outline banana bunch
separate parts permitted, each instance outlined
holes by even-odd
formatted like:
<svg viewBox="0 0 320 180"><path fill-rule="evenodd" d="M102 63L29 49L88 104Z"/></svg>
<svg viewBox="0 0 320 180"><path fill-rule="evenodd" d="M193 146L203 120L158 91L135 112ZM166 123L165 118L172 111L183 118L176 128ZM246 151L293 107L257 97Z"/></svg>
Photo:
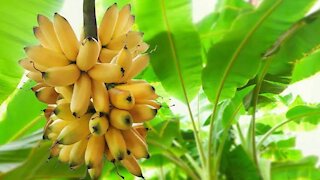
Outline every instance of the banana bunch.
<svg viewBox="0 0 320 180"><path fill-rule="evenodd" d="M131 30L136 18L131 13L131 8L129 4L120 9L114 4L106 10L98 29L98 38L92 37L85 37L79 40L76 36L69 22L56 12L52 21L43 15L38 15L38 26L33 29L35 37L40 41L39 45L25 47L26 58L20 60L19 64L27 71L27 76L38 83L31 89L39 100L49 105L44 111L47 121L44 131L43 138L53 142L50 152L50 158L56 157L62 162L69 163L71 169L75 169L85 164L92 179L96 179L100 176L105 159L113 163L118 162L134 175L139 177L143 177L138 159L150 157L146 141L147 129L143 126L144 122L151 120L156 116L158 109L162 106L155 100L159 97L155 92L155 88L146 81L132 79L138 74L149 64L149 56L145 53L150 46L143 41L143 33Z"/></svg>

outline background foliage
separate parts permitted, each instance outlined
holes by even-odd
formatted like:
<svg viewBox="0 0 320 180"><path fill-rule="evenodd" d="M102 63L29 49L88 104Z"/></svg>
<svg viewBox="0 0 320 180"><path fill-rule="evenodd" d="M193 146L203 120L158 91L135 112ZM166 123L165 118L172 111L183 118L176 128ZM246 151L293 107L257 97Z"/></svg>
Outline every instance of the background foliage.
<svg viewBox="0 0 320 180"><path fill-rule="evenodd" d="M119 2L120 6L131 2L136 19L136 28L145 33L144 40L150 43L151 65L137 77L152 82L161 96L162 108L155 119L145 125L150 128L148 141L151 158L141 162L146 179L202 179L206 176L221 179L282 179L320 179L320 170L317 166L319 160L314 156L305 157L301 151L295 148L296 138L294 134L299 131L310 131L318 126L320 115L320 105L305 102L298 96L281 93L290 85L315 75L320 69L319 57L320 27L319 9L309 13L317 0L302 1L282 0L264 0L257 6L242 0L219 0L215 9L198 23L192 21L192 5L190 0L181 0L133 1L127 0ZM41 141L41 130L45 121L41 114L46 105L37 101L30 89L34 82L23 80L23 71L17 62L24 57L23 47L37 43L31 30L36 24L37 13L52 17L53 13L60 10L65 1L12 0L0 3L0 40L0 104L0 179L37 179L50 178L57 179L82 178L86 176L84 167L74 171L55 159L47 161L50 143ZM108 163L104 168L104 177L119 178L113 165ZM96 9L105 9L114 2L99 0ZM128 179L134 179L121 167L118 172ZM184 114L178 113L176 109L184 109ZM212 172L211 176L207 176L208 169ZM210 161L210 166L206 164L206 160Z"/></svg>

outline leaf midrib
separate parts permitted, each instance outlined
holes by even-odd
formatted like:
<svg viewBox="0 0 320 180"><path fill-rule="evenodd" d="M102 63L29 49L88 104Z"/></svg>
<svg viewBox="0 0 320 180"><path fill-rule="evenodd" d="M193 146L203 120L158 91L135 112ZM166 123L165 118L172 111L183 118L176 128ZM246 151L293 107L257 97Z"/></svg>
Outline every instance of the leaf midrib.
<svg viewBox="0 0 320 180"><path fill-rule="evenodd" d="M239 55L241 51L246 44L250 38L258 28L264 21L283 1L284 0L278 0L262 17L250 31L240 44L233 55L230 62L227 67L227 69L224 74L223 74L221 83L219 85L218 93L217 93L215 101L218 102L219 99L224 85L227 77L231 70L231 69Z"/></svg>

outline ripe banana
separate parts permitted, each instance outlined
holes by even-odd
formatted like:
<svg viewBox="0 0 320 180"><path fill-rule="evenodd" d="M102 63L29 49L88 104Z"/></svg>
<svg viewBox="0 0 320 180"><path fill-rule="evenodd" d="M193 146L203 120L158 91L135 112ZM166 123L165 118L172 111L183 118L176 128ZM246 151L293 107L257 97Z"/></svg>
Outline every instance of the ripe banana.
<svg viewBox="0 0 320 180"><path fill-rule="evenodd" d="M51 133L59 134L65 126L66 126L70 123L68 121L60 120L62 119L58 119L54 121L46 128L45 127L43 138L45 139L49 139L48 135Z"/></svg>
<svg viewBox="0 0 320 180"><path fill-rule="evenodd" d="M155 88L148 83L146 82L147 83L142 83L126 84L116 86L117 90L118 89L129 91L131 92L135 99L154 99L158 98L158 96L155 92Z"/></svg>
<svg viewBox="0 0 320 180"><path fill-rule="evenodd" d="M114 57L118 54L119 51L117 50L112 50L105 48L101 48L100 54L99 57L100 62L105 63L110 63Z"/></svg>
<svg viewBox="0 0 320 180"><path fill-rule="evenodd" d="M128 72L131 66L132 62L132 57L130 52L125 46L119 53L117 57L112 60L112 63L115 63L119 65L124 71L124 75Z"/></svg>
<svg viewBox="0 0 320 180"><path fill-rule="evenodd" d="M110 117L110 122L112 126L118 129L122 130L126 130L131 128L133 123L132 117L131 116L129 112L127 111L114 108L111 110Z"/></svg>
<svg viewBox="0 0 320 180"><path fill-rule="evenodd" d="M70 153L69 164L70 168L73 169L77 168L83 164L84 162L84 158L88 142L88 140L89 139L85 138L79 141L74 144L72 149Z"/></svg>
<svg viewBox="0 0 320 180"><path fill-rule="evenodd" d="M57 143L59 144L68 145L73 144L83 139L89 135L90 133L88 125L89 124L89 120L92 114L86 114L78 119L77 121L73 121L63 128L59 135L57 139Z"/></svg>
<svg viewBox="0 0 320 180"><path fill-rule="evenodd" d="M47 122L49 121L50 117L51 116L53 112L55 107L51 105L48 105L46 109L43 110L45 118L46 118Z"/></svg>
<svg viewBox="0 0 320 180"><path fill-rule="evenodd" d="M105 134L105 139L112 155L116 160L123 160L127 153L127 149L125 141L121 132L121 131L111 126L110 126Z"/></svg>
<svg viewBox="0 0 320 180"><path fill-rule="evenodd" d="M130 130L123 130L122 133L125 140L126 145L128 149L132 154L136 158L138 159L143 158L149 158L149 155L147 146L144 140L140 138L140 136L132 129L128 129Z"/></svg>
<svg viewBox="0 0 320 180"><path fill-rule="evenodd" d="M105 114L109 114L110 106L109 95L105 85L103 82L99 82L95 80L92 80L92 99L94 107L96 112L101 112Z"/></svg>
<svg viewBox="0 0 320 180"><path fill-rule="evenodd" d="M130 16L131 6L129 3L128 5L126 5L120 10L116 25L114 30L113 37L114 38L115 38L127 32L123 32L123 30L127 23Z"/></svg>
<svg viewBox="0 0 320 180"><path fill-rule="evenodd" d="M138 134L139 132L139 134L143 139L144 141L146 139L147 133L149 129L149 128L144 127L144 125L136 125L138 126L134 126L133 128Z"/></svg>
<svg viewBox="0 0 320 180"><path fill-rule="evenodd" d="M131 49L138 46L138 44L142 42L143 40L143 34L145 34L141 32L131 31L129 32L128 33L126 39L126 47L127 45L128 49Z"/></svg>
<svg viewBox="0 0 320 180"><path fill-rule="evenodd" d="M63 145L61 149L58 157L59 161L60 161L64 163L70 162L69 161L70 153L73 147L73 145Z"/></svg>
<svg viewBox="0 0 320 180"><path fill-rule="evenodd" d="M144 53L148 50L150 46L146 43L144 42L139 43L136 47L134 47L131 49L130 50L132 53L133 57L135 57L140 54L143 53Z"/></svg>
<svg viewBox="0 0 320 180"><path fill-rule="evenodd" d="M103 164L104 163L100 163L98 166L90 169L88 169L88 172L92 180L98 180L102 172Z"/></svg>
<svg viewBox="0 0 320 180"><path fill-rule="evenodd" d="M136 104L146 104L151 106L155 108L156 109L160 109L162 107L160 103L154 100L144 99L136 99Z"/></svg>
<svg viewBox="0 0 320 180"><path fill-rule="evenodd" d="M45 82L50 85L53 86L66 86L74 84L78 79L80 75L80 71L76 65L75 64L71 64L66 66L60 67L55 67L49 68L41 74Z"/></svg>
<svg viewBox="0 0 320 180"><path fill-rule="evenodd" d="M42 46L46 48L50 48L50 43L49 43L39 27L34 27L33 30L34 35L39 41Z"/></svg>
<svg viewBox="0 0 320 180"><path fill-rule="evenodd" d="M59 86L55 87L56 92L60 93L64 99L68 100L67 101L71 102L72 95L73 91L73 87L71 86Z"/></svg>
<svg viewBox="0 0 320 180"><path fill-rule="evenodd" d="M67 58L71 61L75 61L79 50L79 42L71 26L67 20L63 17L57 13L55 13L54 18L54 22L53 22L55 33L56 31L57 38L60 44L60 46L63 52Z"/></svg>
<svg viewBox="0 0 320 180"><path fill-rule="evenodd" d="M76 60L77 65L81 70L86 71L87 71L93 67L96 63L98 59L100 51L100 46L98 42L95 38L91 37L87 37L89 38L84 39L80 47L79 53Z"/></svg>
<svg viewBox="0 0 320 180"><path fill-rule="evenodd" d="M51 104L55 104L59 94L56 92L55 91L53 87L44 87L42 88L41 88L35 92L35 94L38 99L39 100L44 103Z"/></svg>
<svg viewBox="0 0 320 180"><path fill-rule="evenodd" d="M61 53L59 53L41 46L28 46L30 47L25 47L24 49L28 57L38 64L46 67L65 66L69 64L70 63L68 59Z"/></svg>
<svg viewBox="0 0 320 180"><path fill-rule="evenodd" d="M130 15L128 19L126 24L122 30L123 35L124 34L131 30L131 29L135 22L135 16L134 15Z"/></svg>
<svg viewBox="0 0 320 180"><path fill-rule="evenodd" d="M44 71L48 68L44 66L42 66L34 62L30 59L29 58L25 58L18 61L18 63L25 69L29 71L34 72Z"/></svg>
<svg viewBox="0 0 320 180"><path fill-rule="evenodd" d="M54 144L50 149L50 154L48 158L49 159L53 158L54 157L58 156L61 150L61 148L59 144Z"/></svg>
<svg viewBox="0 0 320 180"><path fill-rule="evenodd" d="M105 155L107 160L113 163L115 162L115 159L111 153L109 148L107 147L109 146L106 146L105 151Z"/></svg>
<svg viewBox="0 0 320 180"><path fill-rule="evenodd" d="M91 80L89 76L85 73L83 72L80 77L76 82L74 86L71 102L71 110L72 112L75 117L79 117L83 115L87 112L90 103L91 91Z"/></svg>
<svg viewBox="0 0 320 180"><path fill-rule="evenodd" d="M123 166L132 174L138 177L140 177L144 179L144 177L143 177L141 169L138 163L136 158L131 154L127 156L126 155L126 159L125 157L124 159L120 161Z"/></svg>
<svg viewBox="0 0 320 180"><path fill-rule="evenodd" d="M103 156L105 148L105 140L104 136L90 136L90 139L89 139L85 154L85 162L87 166L88 169L94 168L98 167L100 163L102 163Z"/></svg>
<svg viewBox="0 0 320 180"><path fill-rule="evenodd" d="M149 105L143 104L137 104L130 110L129 111L133 118L133 122L136 123L140 123L151 120L152 119L156 116L157 112L157 109Z"/></svg>
<svg viewBox="0 0 320 180"><path fill-rule="evenodd" d="M138 56L133 60L132 65L129 71L122 79L123 83L124 82L135 77L137 75L144 69L146 68L149 62L149 55L145 54Z"/></svg>
<svg viewBox="0 0 320 180"><path fill-rule="evenodd" d="M119 50L123 48L124 46L125 48L126 38L126 34L124 34L118 37L114 38L108 43L107 48L113 50Z"/></svg>
<svg viewBox="0 0 320 180"><path fill-rule="evenodd" d="M61 104L57 105L57 106L54 111L54 114L59 118L65 121L77 121L77 118L73 116L71 111L70 108L70 103L65 103Z"/></svg>
<svg viewBox="0 0 320 180"><path fill-rule="evenodd" d="M89 122L89 127L90 131L93 135L100 136L104 135L106 132L109 126L109 122L105 115L101 113L95 113L91 118Z"/></svg>
<svg viewBox="0 0 320 180"><path fill-rule="evenodd" d="M26 76L30 79L31 79L37 82L38 83L42 83L43 82L42 75L40 72L29 72Z"/></svg>
<svg viewBox="0 0 320 180"><path fill-rule="evenodd" d="M110 99L112 105L119 109L129 110L132 109L135 104L135 99L131 92L126 90L121 90L116 88L112 88L108 90Z"/></svg>
<svg viewBox="0 0 320 180"><path fill-rule="evenodd" d="M101 82L110 83L114 83L119 82L119 81L123 75L124 71L120 66L116 64L102 63L100 64L96 64L93 68L88 71L89 76L93 79Z"/></svg>
<svg viewBox="0 0 320 180"><path fill-rule="evenodd" d="M45 87L49 87L45 84L43 83L38 83L31 88L31 89L34 93L35 92L41 88Z"/></svg>
<svg viewBox="0 0 320 180"><path fill-rule="evenodd" d="M119 12L117 6L117 4L115 3L107 9L102 19L101 23L99 27L99 38L101 42L102 46L106 46L110 41L114 32L118 17Z"/></svg>
<svg viewBox="0 0 320 180"><path fill-rule="evenodd" d="M59 41L57 37L54 29L53 24L48 18L42 15L38 15L37 19L39 26L40 29L48 43L48 45L51 47L49 48L57 52L62 52L62 50L60 46Z"/></svg>

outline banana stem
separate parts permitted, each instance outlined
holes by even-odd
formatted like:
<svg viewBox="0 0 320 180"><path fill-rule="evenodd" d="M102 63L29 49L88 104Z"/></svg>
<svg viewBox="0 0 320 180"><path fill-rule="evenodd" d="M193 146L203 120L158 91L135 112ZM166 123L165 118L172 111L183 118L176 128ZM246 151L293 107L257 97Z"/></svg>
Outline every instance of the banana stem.
<svg viewBox="0 0 320 180"><path fill-rule="evenodd" d="M95 0L84 0L83 5L83 14L84 32L84 38L91 37L98 39L97 36L97 28L95 10Z"/></svg>

